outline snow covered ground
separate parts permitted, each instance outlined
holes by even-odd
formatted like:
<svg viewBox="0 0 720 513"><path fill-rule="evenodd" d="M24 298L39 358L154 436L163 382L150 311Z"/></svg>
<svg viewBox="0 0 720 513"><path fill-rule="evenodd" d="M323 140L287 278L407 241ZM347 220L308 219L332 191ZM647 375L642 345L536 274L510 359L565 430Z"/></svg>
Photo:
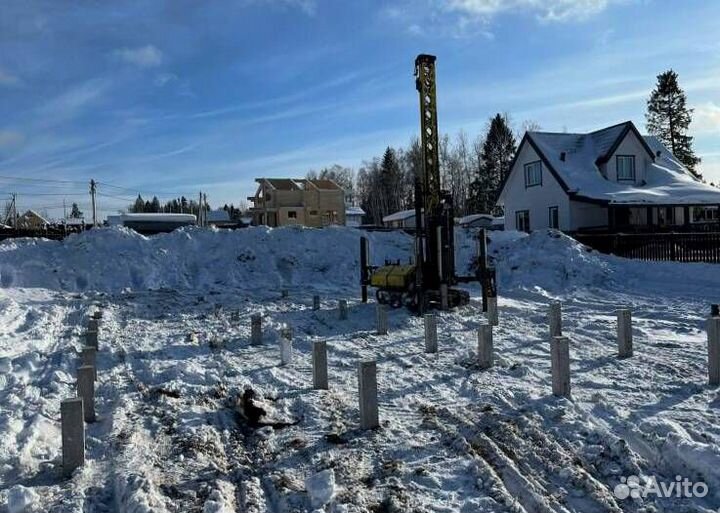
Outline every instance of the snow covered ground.
<svg viewBox="0 0 720 513"><path fill-rule="evenodd" d="M637 262L591 253L570 239L554 233L494 233L490 248L498 264L500 325L495 331L496 367L483 372L474 364L480 314L479 289L471 285L472 304L439 316L439 354L424 354L422 321L401 310L391 310L388 336L374 334L374 305L358 302L358 230L340 228L321 230L251 228L228 233L190 229L148 239L122 229L97 230L57 242L29 240L0 243L0 499L7 511L100 512L284 512L321 510L328 512L710 512L720 507L720 390L708 387L705 321L711 302L720 302L720 273L711 265ZM73 395L83 328L96 307L103 307L98 360L97 423L87 426L87 464L67 480L60 477L59 401ZM551 396L547 306L551 300L562 300L564 332L571 340L572 401ZM377 358L381 429L365 432L358 430L357 361ZM613 493L632 476L669 485L679 476L708 485L705 497L618 498ZM370 233L373 262L408 257L413 240L400 233ZM617 359L614 309L625 305L633 309L635 357ZM330 391L312 391L311 346L314 340L328 341ZM278 332L286 324L294 330L294 360L290 366L279 366ZM475 248L471 233L458 233L459 267L466 267ZM265 345L249 346L251 314L263 314ZM338 321L337 299L349 300L349 320ZM312 294L322 295L322 310L312 312ZM246 401L251 389L262 416Z"/></svg>

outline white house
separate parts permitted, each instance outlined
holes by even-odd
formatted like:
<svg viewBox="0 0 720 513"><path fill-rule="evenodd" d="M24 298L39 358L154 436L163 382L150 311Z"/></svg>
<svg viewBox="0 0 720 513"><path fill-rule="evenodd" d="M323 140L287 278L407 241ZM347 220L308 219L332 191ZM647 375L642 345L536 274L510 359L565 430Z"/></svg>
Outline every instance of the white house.
<svg viewBox="0 0 720 513"><path fill-rule="evenodd" d="M586 134L570 133L526 132L520 144L509 173L501 187L498 204L504 207L506 229L528 231L537 229L554 228L570 232L594 229L616 231L691 228L711 222L718 223L718 206L720 202L720 190L699 181L653 136L642 136L631 121Z"/></svg>
<svg viewBox="0 0 720 513"><path fill-rule="evenodd" d="M365 214L365 212L362 208L355 206L346 206L345 213L345 222L346 226L354 227L358 227L362 225L362 221Z"/></svg>

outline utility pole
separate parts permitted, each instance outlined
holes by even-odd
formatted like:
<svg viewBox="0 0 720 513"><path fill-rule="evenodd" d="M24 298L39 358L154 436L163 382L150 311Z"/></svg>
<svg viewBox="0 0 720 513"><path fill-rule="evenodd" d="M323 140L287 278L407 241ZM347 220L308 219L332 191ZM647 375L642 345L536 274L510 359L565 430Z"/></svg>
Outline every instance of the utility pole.
<svg viewBox="0 0 720 513"><path fill-rule="evenodd" d="M17 204L17 196L14 192L13 195L13 199L12 203L13 209L13 226L17 232L18 223Z"/></svg>
<svg viewBox="0 0 720 513"><path fill-rule="evenodd" d="M207 226L208 225L207 220L207 194L203 192L203 226Z"/></svg>
<svg viewBox="0 0 720 513"><path fill-rule="evenodd" d="M14 213L15 207L16 194L12 192L11 196L11 200L9 204L6 204L6 213L4 221L4 225L12 225L13 228L16 227L16 217Z"/></svg>
<svg viewBox="0 0 720 513"><path fill-rule="evenodd" d="M96 182L91 178L90 185L90 189L92 209L92 224L93 228L96 227L97 220L96 201Z"/></svg>
<svg viewBox="0 0 720 513"><path fill-rule="evenodd" d="M64 197L63 200L63 216L65 220L67 220L66 203L66 201Z"/></svg>

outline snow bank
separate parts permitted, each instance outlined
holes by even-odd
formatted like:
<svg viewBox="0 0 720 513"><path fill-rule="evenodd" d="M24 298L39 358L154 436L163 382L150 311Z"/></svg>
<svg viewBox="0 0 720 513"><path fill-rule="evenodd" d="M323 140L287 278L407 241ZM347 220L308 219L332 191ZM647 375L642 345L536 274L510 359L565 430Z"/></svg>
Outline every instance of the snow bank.
<svg viewBox="0 0 720 513"><path fill-rule="evenodd" d="M277 228L255 227L235 231L202 229L191 227L152 237L146 237L126 228L114 227L72 235L62 241L39 239L17 239L0 242L0 284L4 287L44 288L74 292L89 290L108 292L167 288L179 290L206 290L224 287L252 289L255 294L276 293L281 288L313 289L317 291L357 288L359 279L359 238L364 235L370 239L371 262L379 266L387 260L409 261L413 245L413 238L403 232L368 232L346 227L319 229L296 227ZM551 294L591 287L616 288L641 287L667 290L682 283L675 278L691 267L699 287L710 291L720 286L720 279L714 265L640 262L599 254L560 232L549 230L527 234L516 232L490 232L489 250L497 265L500 291L513 288L543 290ZM457 229L456 234L456 260L458 275L471 275L477 250L476 229Z"/></svg>
<svg viewBox="0 0 720 513"><path fill-rule="evenodd" d="M616 269L610 262L607 256L595 252L560 232L550 230L534 232L526 236L517 236L517 232L507 232L499 236L491 234L490 250L497 260L499 284L501 288L514 287L535 287L554 292L573 288L606 285L613 280Z"/></svg>
<svg viewBox="0 0 720 513"><path fill-rule="evenodd" d="M92 290L114 292L126 289L138 290L164 288L185 289L206 289L225 286L275 289L297 286L322 288L326 286L358 286L359 240L363 234L371 240L371 259L381 265L385 259L408 259L413 238L401 233L367 233L349 228L312 229L297 227L274 229L258 227L232 231L206 230L191 227L152 237L146 237L126 228L114 227L72 235L60 242L41 239L21 239L7 240L0 244L0 283L4 287L38 287L68 291Z"/></svg>
<svg viewBox="0 0 720 513"><path fill-rule="evenodd" d="M601 289L607 292L655 293L687 295L688 283L695 287L692 295L708 294L713 296L720 285L720 275L715 264L669 262L654 262L628 259L600 253L555 230L534 231L528 235L515 232L491 232L489 250L496 261L500 293L512 288L542 290L550 294L559 294L590 289Z"/></svg>

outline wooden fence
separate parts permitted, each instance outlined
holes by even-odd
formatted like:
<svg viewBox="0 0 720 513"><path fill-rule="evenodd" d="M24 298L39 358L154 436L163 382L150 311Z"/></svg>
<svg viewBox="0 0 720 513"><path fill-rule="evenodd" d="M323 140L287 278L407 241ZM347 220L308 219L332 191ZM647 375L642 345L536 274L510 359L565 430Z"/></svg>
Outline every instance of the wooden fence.
<svg viewBox="0 0 720 513"><path fill-rule="evenodd" d="M696 233L654 233L632 234L578 234L574 236L578 241L598 251L623 257L643 260L668 261L720 263L720 232L700 232Z"/></svg>

